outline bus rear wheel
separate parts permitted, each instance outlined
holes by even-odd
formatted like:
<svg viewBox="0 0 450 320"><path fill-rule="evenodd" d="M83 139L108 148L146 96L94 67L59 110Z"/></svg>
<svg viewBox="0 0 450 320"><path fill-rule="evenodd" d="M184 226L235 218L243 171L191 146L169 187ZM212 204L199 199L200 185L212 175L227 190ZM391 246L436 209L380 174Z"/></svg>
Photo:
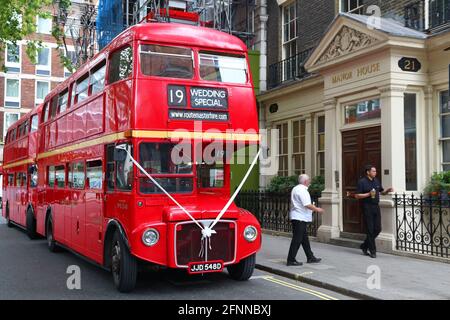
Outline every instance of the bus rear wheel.
<svg viewBox="0 0 450 320"><path fill-rule="evenodd" d="M227 267L228 272L231 278L238 281L245 281L249 279L252 275L256 264L255 254L252 255L242 260L237 264L232 265Z"/></svg>
<svg viewBox="0 0 450 320"><path fill-rule="evenodd" d="M57 244L54 238L54 231L53 226L52 217L50 216L47 221L46 227L46 231L47 245L50 252L59 252L62 250L61 249Z"/></svg>
<svg viewBox="0 0 450 320"><path fill-rule="evenodd" d="M9 212L9 205L7 202L6 207L6 221L7 227L12 228L13 226L13 225L10 219Z"/></svg>
<svg viewBox="0 0 450 320"><path fill-rule="evenodd" d="M138 271L136 258L131 254L123 239L121 234L117 231L114 234L111 245L111 270L113 278L114 283L118 291L124 293L131 292L135 288L137 280L137 273Z"/></svg>
<svg viewBox="0 0 450 320"><path fill-rule="evenodd" d="M26 228L28 237L33 240L37 238L36 227L36 220L31 209L29 208L27 209L26 218Z"/></svg>

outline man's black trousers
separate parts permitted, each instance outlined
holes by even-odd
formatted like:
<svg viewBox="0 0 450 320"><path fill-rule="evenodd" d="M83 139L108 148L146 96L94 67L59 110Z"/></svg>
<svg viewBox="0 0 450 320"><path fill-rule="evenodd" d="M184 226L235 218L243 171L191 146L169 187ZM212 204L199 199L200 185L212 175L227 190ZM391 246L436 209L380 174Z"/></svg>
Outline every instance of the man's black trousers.
<svg viewBox="0 0 450 320"><path fill-rule="evenodd" d="M291 222L293 226L293 236L290 247L287 261L292 262L296 261L296 257L300 246L303 246L304 251L306 256L308 260L313 258L315 256L311 250L310 244L308 236L307 229L308 223L303 221L293 220Z"/></svg>
<svg viewBox="0 0 450 320"><path fill-rule="evenodd" d="M367 230L367 235L366 239L362 245L361 244L361 249L368 249L372 253L376 253L376 245L375 240L382 230L381 225L381 218L380 209L378 204L364 204L364 220L366 224Z"/></svg>

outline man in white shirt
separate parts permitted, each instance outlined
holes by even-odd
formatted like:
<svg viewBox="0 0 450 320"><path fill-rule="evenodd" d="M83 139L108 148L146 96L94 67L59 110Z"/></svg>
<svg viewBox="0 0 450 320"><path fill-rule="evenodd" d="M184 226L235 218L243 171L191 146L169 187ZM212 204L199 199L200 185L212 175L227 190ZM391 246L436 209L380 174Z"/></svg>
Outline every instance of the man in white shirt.
<svg viewBox="0 0 450 320"><path fill-rule="evenodd" d="M287 266L300 266L303 264L295 259L300 247L302 245L307 258L307 263L317 263L321 261L321 258L316 258L311 250L307 229L308 223L312 223L312 213L314 212L323 213L323 209L317 207L312 203L308 188L310 184L310 179L308 175L304 174L299 176L299 185L293 188L291 195L291 204L290 217L293 227L293 235L287 260Z"/></svg>

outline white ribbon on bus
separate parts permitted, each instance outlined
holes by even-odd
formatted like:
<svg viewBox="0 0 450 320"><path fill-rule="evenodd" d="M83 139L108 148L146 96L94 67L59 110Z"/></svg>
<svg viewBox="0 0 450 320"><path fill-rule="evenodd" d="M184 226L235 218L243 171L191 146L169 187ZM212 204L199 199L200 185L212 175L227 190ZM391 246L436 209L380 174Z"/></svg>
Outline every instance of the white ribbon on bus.
<svg viewBox="0 0 450 320"><path fill-rule="evenodd" d="M199 254L201 256L205 253L205 259L207 262L207 248L211 249L211 243L210 239L213 234L216 234L216 231L212 228L217 224L233 202L248 178L253 168L256 164L259 157L261 153L261 149L259 149L251 164L244 177L237 188L232 196L220 212L214 221L208 226L203 227L181 204L154 179L133 157L126 147L126 144L116 145L116 149L124 150L128 155L131 160L136 167L143 173L166 195L185 213L186 213L191 220L201 229L202 237L202 241L201 250Z"/></svg>

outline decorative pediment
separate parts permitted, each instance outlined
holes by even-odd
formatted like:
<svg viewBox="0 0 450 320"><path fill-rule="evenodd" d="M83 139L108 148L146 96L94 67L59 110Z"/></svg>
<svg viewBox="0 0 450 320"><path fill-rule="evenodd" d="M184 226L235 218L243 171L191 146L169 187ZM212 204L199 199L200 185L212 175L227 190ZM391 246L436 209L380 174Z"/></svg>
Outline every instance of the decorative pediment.
<svg viewBox="0 0 450 320"><path fill-rule="evenodd" d="M371 46L379 41L379 40L369 35L344 25L341 29L336 35L327 48L318 60L316 64L322 64L332 60L348 54Z"/></svg>

